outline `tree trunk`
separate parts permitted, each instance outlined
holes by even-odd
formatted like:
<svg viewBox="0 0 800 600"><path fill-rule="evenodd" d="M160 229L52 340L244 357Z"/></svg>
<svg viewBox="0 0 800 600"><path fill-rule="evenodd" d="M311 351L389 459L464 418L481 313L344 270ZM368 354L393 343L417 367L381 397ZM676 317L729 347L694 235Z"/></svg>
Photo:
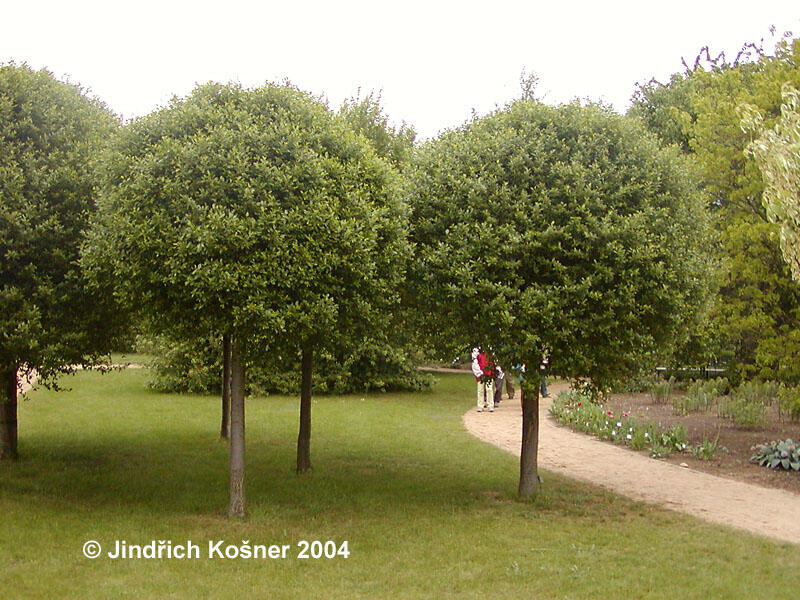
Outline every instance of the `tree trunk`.
<svg viewBox="0 0 800 600"><path fill-rule="evenodd" d="M309 347L302 350L301 368L300 423L297 448L297 473L299 474L311 470L310 450L311 428L311 410L313 355L313 350Z"/></svg>
<svg viewBox="0 0 800 600"><path fill-rule="evenodd" d="M230 335L226 334L223 337L223 363L222 386L222 409L220 434L223 439L229 439L230 402L231 372L231 350Z"/></svg>
<svg viewBox="0 0 800 600"><path fill-rule="evenodd" d="M522 417L522 438L520 462L520 477L518 491L519 497L530 498L538 492L540 480L538 474L538 448L539 426L539 384L538 377L534 377L533 381L524 380L521 387Z"/></svg>
<svg viewBox="0 0 800 600"><path fill-rule="evenodd" d="M0 460L13 460L18 458L17 442L18 438L17 403L17 368L13 366L0 373L3 389L0 399Z"/></svg>
<svg viewBox="0 0 800 600"><path fill-rule="evenodd" d="M232 342L231 356L230 441L230 465L229 469L230 481L230 493L228 513L229 518L245 519L246 515L245 498L245 397L244 393L245 379L244 350L242 340L234 338Z"/></svg>

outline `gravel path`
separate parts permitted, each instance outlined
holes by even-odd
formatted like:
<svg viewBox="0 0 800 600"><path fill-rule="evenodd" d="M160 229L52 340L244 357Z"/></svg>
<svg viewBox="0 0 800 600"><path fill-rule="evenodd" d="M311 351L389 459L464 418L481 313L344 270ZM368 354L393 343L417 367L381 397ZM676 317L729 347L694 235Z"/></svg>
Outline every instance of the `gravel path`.
<svg viewBox="0 0 800 600"><path fill-rule="evenodd" d="M726 525L787 542L800 544L800 496L783 490L765 488L718 477L656 460L560 426L549 416L550 398L541 398L540 403L540 436L538 456L540 468L597 485L632 498L690 514L713 523ZM519 457L521 438L521 413L519 400L504 400L494 413L477 413L474 408L462 417L468 432ZM553 397L568 386L553 385L549 391Z"/></svg>

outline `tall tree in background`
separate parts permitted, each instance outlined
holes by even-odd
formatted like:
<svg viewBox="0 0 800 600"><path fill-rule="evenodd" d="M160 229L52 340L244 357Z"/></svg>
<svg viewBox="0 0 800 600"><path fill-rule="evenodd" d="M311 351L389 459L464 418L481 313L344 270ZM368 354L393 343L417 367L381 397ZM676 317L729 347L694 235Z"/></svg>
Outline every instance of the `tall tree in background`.
<svg viewBox="0 0 800 600"><path fill-rule="evenodd" d="M765 182L763 201L769 219L780 226L780 242L783 255L790 268L794 279L800 282L800 92L789 84L783 84L781 115L772 129L764 129L762 116L752 106L743 117L744 129L755 133L759 136L749 145L748 150L754 157L763 175Z"/></svg>
<svg viewBox="0 0 800 600"><path fill-rule="evenodd" d="M102 103L88 97L80 86L58 81L46 70L35 71L24 65L0 65L0 376L3 392L0 401L0 460L18 456L17 394L19 370L36 372L45 383L53 383L58 373L68 371L74 364L87 363L108 350L119 323L101 291L88 285L77 263L83 231L94 208L94 179L91 167L97 151L118 126L118 121Z"/></svg>
<svg viewBox="0 0 800 600"><path fill-rule="evenodd" d="M117 296L137 308L149 331L163 332L175 340L217 339L229 334L231 343L230 517L245 516L244 471L244 393L248 358L281 369L277 356L303 355L303 379L309 379L315 349L352 340L377 321L383 302L392 303L405 258L405 213L395 191L395 174L386 162L376 156L370 146L316 100L289 85L246 90L236 85L209 84L197 87L191 96L126 126L105 158L103 195L84 260L93 272L111 269L119 283ZM298 471L310 468L310 396L304 386L301 396L301 425L298 443Z"/></svg>
<svg viewBox="0 0 800 600"><path fill-rule="evenodd" d="M421 315L443 351L478 344L490 345L501 365L527 364L528 368L523 384L523 413L519 492L525 498L537 491L538 399L538 366L545 351L549 353L551 371L558 376L590 378L601 389L640 366L643 358L679 339L687 324L695 320L704 304L705 282L700 248L706 234L704 206L682 157L676 150L664 150L633 121L593 106L571 105L553 108L535 102L519 101L489 117L478 119L421 147L417 169L411 175L412 239L417 244L414 280Z"/></svg>
<svg viewBox="0 0 800 600"><path fill-rule="evenodd" d="M667 143L676 143L689 155L699 171L703 187L710 199L708 211L714 218L716 235L708 245L708 263L720 263L717 278L718 289L708 322L683 355L703 360L725 364L733 381L755 377L800 383L800 361L786 360L786 356L800 356L800 292L783 260L777 242L779 231L768 219L762 201L764 185L759 168L746 151L751 138L741 129L739 107L744 104L753 105L764 117L765 126L771 126L780 113L781 87L786 82L800 87L800 41L783 38L771 53L763 50L763 45L747 44L734 61L726 61L723 55L713 60L707 50L682 73L674 75L666 86L654 81L641 87L635 96L630 113L643 118L647 126Z"/></svg>

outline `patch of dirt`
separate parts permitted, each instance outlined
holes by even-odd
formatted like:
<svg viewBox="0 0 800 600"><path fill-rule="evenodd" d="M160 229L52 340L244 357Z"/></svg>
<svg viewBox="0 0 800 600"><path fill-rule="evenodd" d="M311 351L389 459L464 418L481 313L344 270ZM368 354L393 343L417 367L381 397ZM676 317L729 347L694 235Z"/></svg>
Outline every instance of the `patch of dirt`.
<svg viewBox="0 0 800 600"><path fill-rule="evenodd" d="M706 440L714 440L719 435L719 447L711 460L699 460L689 452L674 453L665 459L657 459L675 464L686 463L690 468L718 476L762 486L777 488L800 494L800 472L770 469L749 461L754 452L751 448L758 444L790 438L796 441L800 440L800 423L792 422L784 415L779 416L776 406L767 407L767 425L763 428L755 430L736 429L731 419L717 416L715 408L710 412L693 412L683 416L675 413L671 404L658 404L647 394L622 394L613 396L604 404L616 414L627 412L640 423L650 422L669 429L674 425L684 425L690 444L697 445Z"/></svg>

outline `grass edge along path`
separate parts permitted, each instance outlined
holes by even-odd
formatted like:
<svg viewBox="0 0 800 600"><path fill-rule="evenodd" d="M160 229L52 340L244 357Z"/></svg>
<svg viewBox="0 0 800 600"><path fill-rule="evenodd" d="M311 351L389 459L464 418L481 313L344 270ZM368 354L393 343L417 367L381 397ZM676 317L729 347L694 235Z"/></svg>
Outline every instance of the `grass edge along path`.
<svg viewBox="0 0 800 600"><path fill-rule="evenodd" d="M131 370L108 373L80 372L64 381L70 392L33 391L21 405L20 461L0 465L0 596L16 598L355 598L775 598L784 598L800 586L800 549L743 534L629 500L548 472L542 492L532 503L515 500L518 462L505 452L478 441L462 429L461 415L472 404L474 380L468 375L443 376L432 393L318 397L314 403L313 472L300 478L293 473L298 411L297 398L275 396L248 401L248 497L251 517L243 523L226 520L227 445L218 438L218 401L216 397L158 394L145 390L145 371ZM297 559L198 558L189 560L85 558L80 549L87 540L96 540L108 551L117 539L136 544L162 540L178 544L191 540L205 550L209 542L297 545L301 540L349 542L349 558Z"/></svg>
<svg viewBox="0 0 800 600"><path fill-rule="evenodd" d="M686 513L713 523L729 526L782 541L800 545L800 496L783 490L767 488L715 476L657 460L571 429L556 422L548 412L553 398L569 385L551 385L551 396L540 401L540 436L539 463L542 468L608 489L634 499ZM481 415L468 412L463 415L464 426L476 437L519 456L521 419L518 402L502 403L491 420L481 419Z"/></svg>

